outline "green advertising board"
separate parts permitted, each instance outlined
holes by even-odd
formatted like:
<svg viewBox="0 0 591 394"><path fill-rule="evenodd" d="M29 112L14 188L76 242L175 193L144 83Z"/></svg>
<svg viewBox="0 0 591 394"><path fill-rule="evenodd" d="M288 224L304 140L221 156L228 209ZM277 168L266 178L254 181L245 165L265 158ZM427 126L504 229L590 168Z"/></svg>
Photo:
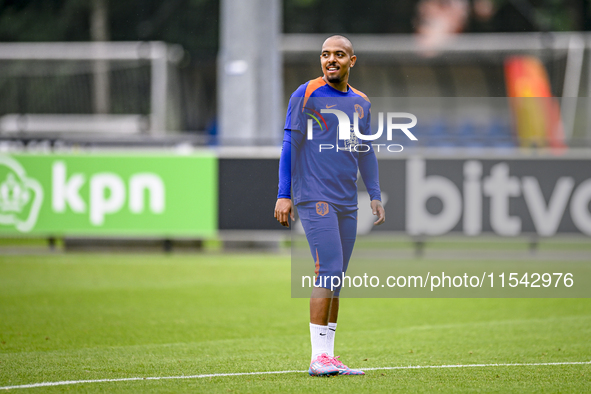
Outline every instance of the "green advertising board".
<svg viewBox="0 0 591 394"><path fill-rule="evenodd" d="M215 235L217 230L217 195L218 171L217 158L212 154L185 155L139 154L105 154L82 153L78 154L28 154L0 155L0 235L63 236L87 236L210 237Z"/></svg>

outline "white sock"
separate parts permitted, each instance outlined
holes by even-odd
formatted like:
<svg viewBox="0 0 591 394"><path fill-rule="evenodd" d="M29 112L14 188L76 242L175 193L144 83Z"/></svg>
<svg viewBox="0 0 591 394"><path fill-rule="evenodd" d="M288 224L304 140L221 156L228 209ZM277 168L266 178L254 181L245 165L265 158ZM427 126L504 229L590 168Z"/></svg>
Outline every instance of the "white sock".
<svg viewBox="0 0 591 394"><path fill-rule="evenodd" d="M328 353L329 356L334 357L334 342L337 324L338 323L333 323L329 322L328 325L327 341Z"/></svg>
<svg viewBox="0 0 591 394"><path fill-rule="evenodd" d="M310 323L310 328L312 351L312 361L318 356L323 353L328 353L327 342L328 330L328 326L323 326Z"/></svg>

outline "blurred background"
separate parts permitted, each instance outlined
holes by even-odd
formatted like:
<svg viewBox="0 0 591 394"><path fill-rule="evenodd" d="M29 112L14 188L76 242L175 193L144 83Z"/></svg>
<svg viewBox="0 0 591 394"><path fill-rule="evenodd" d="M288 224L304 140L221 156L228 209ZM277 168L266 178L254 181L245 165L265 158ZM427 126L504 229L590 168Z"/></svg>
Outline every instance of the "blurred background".
<svg viewBox="0 0 591 394"><path fill-rule="evenodd" d="M383 188L400 209L391 208L393 223L379 230L422 236L448 233L551 236L561 232L591 235L588 177L591 169L591 34L591 2L587 0L422 0L418 1L350 0L156 0L116 2L111 0L5 0L0 2L0 150L4 156L0 176L0 231L8 237L27 235L69 240L70 247L89 238L155 239L170 248L174 239L201 245L201 240L214 238L239 243L275 241L287 235L270 214L276 197L277 167L288 97L300 84L321 75L318 56L323 39L332 34L344 34L352 40L359 60L349 82L375 100L373 108L411 112L417 114L416 142L397 135L394 142L404 146L404 152L378 155L387 170L381 174ZM507 178L495 178L500 184L518 182L517 189L496 198L482 186L499 163L511 164ZM430 176L446 177L457 192L427 194ZM521 223L508 231L493 201L507 201L507 220L518 216ZM464 183L483 180L475 186L478 198L470 199ZM536 178L537 186L524 186L523 177ZM408 161L410 157L422 159L426 169ZM425 204L412 208L414 196ZM448 224L432 227L445 219Z"/></svg>
<svg viewBox="0 0 591 394"><path fill-rule="evenodd" d="M375 227L364 182L359 178L358 234L348 276L370 277L369 286L348 288L340 296L376 299L348 300L339 317L338 351L350 366L372 370L362 385L380 391L460 390L510 392L590 392L591 325L591 0L0 0L0 388L85 382L80 391L255 392L315 392L305 374L265 375L271 371L306 370L309 353L308 299L310 291L303 278L313 275L313 259L298 219L285 229L273 217L278 188L278 167L288 98L298 86L321 75L319 56L322 42L333 33L350 37L358 59L349 82L371 98L373 131L380 112L408 112L417 116L413 142L398 130L376 142L386 223ZM440 274L454 280L435 289L415 286ZM348 392L360 391L359 379L338 382ZM391 288L387 276L409 281ZM106 382L168 376L174 379ZM374 275L382 285L374 288Z"/></svg>

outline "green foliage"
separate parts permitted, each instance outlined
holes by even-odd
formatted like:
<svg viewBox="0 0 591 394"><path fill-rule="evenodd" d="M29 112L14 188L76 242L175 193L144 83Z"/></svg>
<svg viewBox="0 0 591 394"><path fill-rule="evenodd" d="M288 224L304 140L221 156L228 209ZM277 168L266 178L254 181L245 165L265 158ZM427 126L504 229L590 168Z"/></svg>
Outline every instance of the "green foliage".
<svg viewBox="0 0 591 394"><path fill-rule="evenodd" d="M374 33L412 33L412 21L417 1L405 1L401 0L389 1L377 0L355 1L326 0L322 1L310 0L283 0L284 10L283 17L284 31L288 33Z"/></svg>
<svg viewBox="0 0 591 394"><path fill-rule="evenodd" d="M180 44L192 53L204 56L212 56L217 52L219 0L172 0L164 2L160 0L118 1L110 0L108 4L110 38L115 41L158 40ZM92 0L5 0L0 5L0 41L85 41L90 39L89 25Z"/></svg>
<svg viewBox="0 0 591 394"><path fill-rule="evenodd" d="M0 4L0 41L67 41L71 40L84 41L89 39L89 22L87 1L79 0L6 0Z"/></svg>
<svg viewBox="0 0 591 394"><path fill-rule="evenodd" d="M210 60L215 58L218 46L220 0L166 0L119 1L109 0L108 7L110 36L112 40L159 40L180 44L192 54L193 61ZM284 31L288 33L368 33L375 34L412 32L418 0L365 0L283 0L283 19ZM0 41L85 41L90 39L89 24L92 0L1 0L0 5ZM524 16L513 3L505 0L499 0L495 2L498 12L492 20L484 24L474 21L468 26L466 31L520 31L539 30L543 27L552 30L581 30L584 21L591 17L582 12L591 8L574 1L554 0L541 0L522 4L521 8L531 15Z"/></svg>

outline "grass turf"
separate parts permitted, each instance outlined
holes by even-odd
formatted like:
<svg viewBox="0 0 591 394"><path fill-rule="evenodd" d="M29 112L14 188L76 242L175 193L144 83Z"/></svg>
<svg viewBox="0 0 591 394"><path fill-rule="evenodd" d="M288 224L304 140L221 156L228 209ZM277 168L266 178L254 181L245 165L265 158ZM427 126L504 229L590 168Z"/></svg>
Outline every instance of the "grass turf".
<svg viewBox="0 0 591 394"><path fill-rule="evenodd" d="M0 256L0 387L52 381L308 369L309 341L307 299L290 299L290 256L275 255L206 253L197 255L150 255L62 254L31 256ZM335 349L350 367L369 368L416 365L567 362L591 360L591 299L343 299ZM365 377L310 378L304 373L152 381L110 382L13 390L19 392L298 392L374 392L378 391L421 392L536 392L586 392L591 386L591 364L584 365L488 367L368 371Z"/></svg>

